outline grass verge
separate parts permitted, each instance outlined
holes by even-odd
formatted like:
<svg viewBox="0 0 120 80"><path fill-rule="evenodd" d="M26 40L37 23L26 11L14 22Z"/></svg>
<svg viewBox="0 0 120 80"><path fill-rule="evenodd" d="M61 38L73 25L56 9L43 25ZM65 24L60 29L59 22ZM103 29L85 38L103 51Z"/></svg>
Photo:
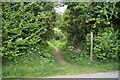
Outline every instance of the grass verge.
<svg viewBox="0 0 120 80"><path fill-rule="evenodd" d="M101 72L116 71L118 68L118 64L117 62L101 63L103 62L94 61L84 60L82 61L78 64L73 64L69 63L65 65L60 64L56 62L51 62L42 64L42 65L37 62L40 60L35 60L34 63L30 63L24 64L21 63L15 64L16 63L3 65L3 77L8 78L37 78L50 76L55 75L70 75L74 74L89 73Z"/></svg>

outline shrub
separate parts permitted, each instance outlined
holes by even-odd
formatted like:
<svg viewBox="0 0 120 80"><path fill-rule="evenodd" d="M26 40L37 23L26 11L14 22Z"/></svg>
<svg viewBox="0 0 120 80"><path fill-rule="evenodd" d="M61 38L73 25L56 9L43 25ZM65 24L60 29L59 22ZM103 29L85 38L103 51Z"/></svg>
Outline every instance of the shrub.
<svg viewBox="0 0 120 80"><path fill-rule="evenodd" d="M118 60L118 54L117 56L119 48L118 45L118 38L117 40L118 35L117 37L118 31L116 31L112 28L111 27L109 28L105 28L104 30L100 30L96 36L95 34L94 41L94 57L102 60L109 60L107 59L112 60Z"/></svg>
<svg viewBox="0 0 120 80"><path fill-rule="evenodd" d="M98 33L96 34L94 34L94 46L93 51L94 59L97 59L102 61L105 60L103 61L108 61L112 60L113 61L118 60L118 55L119 45L118 44L119 40L116 38L118 38L117 34L118 36L118 31L114 30L114 28L110 27L103 29L99 29ZM86 47L85 52L87 53L91 51L89 51L90 47L90 36L89 34L86 38L86 45L85 49Z"/></svg>
<svg viewBox="0 0 120 80"><path fill-rule="evenodd" d="M3 38L2 44L3 48L2 52L3 58L10 59L14 58L15 57L23 54L29 47L37 44L41 44L41 43L46 41L47 40L51 37L53 31L52 30L54 26L53 27L54 21L54 15L52 10L53 6L52 3L48 3L42 2L43 3L31 2L20 2L16 3L8 2L10 3L6 2L2 4L2 11L3 9L2 17L3 35L2 40Z"/></svg>

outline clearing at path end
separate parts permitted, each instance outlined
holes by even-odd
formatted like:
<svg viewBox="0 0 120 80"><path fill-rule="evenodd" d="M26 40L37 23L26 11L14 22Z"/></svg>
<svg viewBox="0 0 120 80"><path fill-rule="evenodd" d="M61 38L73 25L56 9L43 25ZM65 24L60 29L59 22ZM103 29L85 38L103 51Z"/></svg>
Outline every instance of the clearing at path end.
<svg viewBox="0 0 120 80"><path fill-rule="evenodd" d="M114 71L116 72L105 72L93 73L83 74L71 75L67 75L65 76L66 75L60 76L51 76L46 78L118 78L119 76L118 75L118 71Z"/></svg>

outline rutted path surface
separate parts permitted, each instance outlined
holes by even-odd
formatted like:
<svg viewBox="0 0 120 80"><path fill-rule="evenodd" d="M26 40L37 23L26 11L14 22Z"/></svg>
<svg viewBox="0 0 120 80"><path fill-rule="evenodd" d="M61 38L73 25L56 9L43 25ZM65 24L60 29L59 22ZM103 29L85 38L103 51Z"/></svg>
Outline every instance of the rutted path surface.
<svg viewBox="0 0 120 80"><path fill-rule="evenodd" d="M59 50L56 46L55 48L55 56L58 62L60 62L61 64L65 64L68 63L64 60L63 55L62 57Z"/></svg>
<svg viewBox="0 0 120 80"><path fill-rule="evenodd" d="M62 76L51 76L46 78L118 78L118 71L113 71L115 72L104 72L94 73L82 74L72 75L68 75L64 76L66 75Z"/></svg>

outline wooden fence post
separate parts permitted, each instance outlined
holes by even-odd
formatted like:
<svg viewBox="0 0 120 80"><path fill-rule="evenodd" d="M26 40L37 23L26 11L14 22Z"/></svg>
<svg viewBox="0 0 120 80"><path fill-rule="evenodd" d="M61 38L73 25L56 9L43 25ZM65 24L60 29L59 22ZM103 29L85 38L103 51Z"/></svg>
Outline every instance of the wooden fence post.
<svg viewBox="0 0 120 80"><path fill-rule="evenodd" d="M91 38L90 42L91 40L90 51L90 60L94 59L93 58L93 32L91 30L90 34Z"/></svg>

